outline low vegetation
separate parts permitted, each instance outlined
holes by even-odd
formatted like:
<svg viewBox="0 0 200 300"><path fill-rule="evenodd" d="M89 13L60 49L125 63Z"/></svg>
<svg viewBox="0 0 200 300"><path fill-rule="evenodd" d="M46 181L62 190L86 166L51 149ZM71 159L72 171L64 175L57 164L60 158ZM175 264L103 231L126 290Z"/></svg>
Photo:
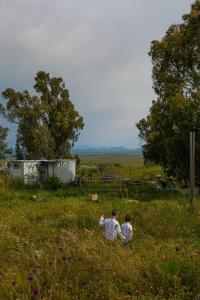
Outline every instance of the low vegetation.
<svg viewBox="0 0 200 300"><path fill-rule="evenodd" d="M196 299L200 294L200 207L197 199L196 211L192 216L189 212L188 199L180 194L155 191L151 194L147 189L142 198L138 198L142 191L129 199L113 195L107 195L101 194L98 202L91 202L89 195L88 187L69 187L51 191L44 189L34 189L19 187L8 188L8 182L0 180L0 202L1 228L0 251L1 258L0 281L0 299L8 300L13 299L27 300L32 299L64 300L69 299L121 299ZM108 216L112 208L117 208L120 213L119 221L123 222L124 215L129 212L134 218L133 224L135 229L133 244L125 248L118 239L112 246L103 239L102 230L98 225L98 219L101 214ZM142 174L147 177L152 173L153 167L145 168L140 167L135 174ZM150 194L149 201L143 201Z"/></svg>
<svg viewBox="0 0 200 300"><path fill-rule="evenodd" d="M78 155L80 156L81 164L84 165L89 165L108 164L117 164L119 165L129 167L127 166L133 165L139 167L139 166L143 166L143 157L142 155L122 154L96 154L92 155Z"/></svg>

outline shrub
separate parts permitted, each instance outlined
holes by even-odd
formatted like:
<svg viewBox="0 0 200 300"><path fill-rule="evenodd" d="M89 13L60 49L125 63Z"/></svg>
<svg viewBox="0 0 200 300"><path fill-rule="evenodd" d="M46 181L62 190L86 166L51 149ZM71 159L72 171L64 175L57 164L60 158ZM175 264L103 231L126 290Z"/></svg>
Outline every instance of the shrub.
<svg viewBox="0 0 200 300"><path fill-rule="evenodd" d="M48 177L42 180L41 186L43 189L52 190L56 190L62 187L63 185L61 181L60 181L58 177L54 176L50 177Z"/></svg>

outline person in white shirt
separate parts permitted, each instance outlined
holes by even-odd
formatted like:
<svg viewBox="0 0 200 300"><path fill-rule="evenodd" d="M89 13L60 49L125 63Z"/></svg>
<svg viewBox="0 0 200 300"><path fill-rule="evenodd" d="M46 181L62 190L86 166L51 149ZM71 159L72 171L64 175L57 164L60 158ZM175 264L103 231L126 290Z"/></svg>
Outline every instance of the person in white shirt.
<svg viewBox="0 0 200 300"><path fill-rule="evenodd" d="M116 210L112 210L111 215L111 217L109 218L104 219L104 218L103 214L100 219L99 224L105 228L104 236L106 240L115 240L118 236L122 239L125 240L125 238L122 233L121 230L121 228L119 222L116 220L118 216L118 211Z"/></svg>
<svg viewBox="0 0 200 300"><path fill-rule="evenodd" d="M121 226L121 229L122 233L125 238L124 242L127 243L132 240L133 234L133 228L131 224L130 225L132 218L131 220L131 216L127 214L125 217L125 224L124 222Z"/></svg>

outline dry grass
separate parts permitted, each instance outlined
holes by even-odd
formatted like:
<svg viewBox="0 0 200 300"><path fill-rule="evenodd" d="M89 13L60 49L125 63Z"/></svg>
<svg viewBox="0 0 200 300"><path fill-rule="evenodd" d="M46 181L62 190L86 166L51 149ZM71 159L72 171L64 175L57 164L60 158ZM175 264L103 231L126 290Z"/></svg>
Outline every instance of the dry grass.
<svg viewBox="0 0 200 300"><path fill-rule="evenodd" d="M13 299L27 300L32 299L60 300L69 299L124 299L195 299L200 293L200 212L199 207L193 217L189 214L187 204L184 199L176 199L168 201L152 201L148 203L133 201L125 201L117 199L109 200L103 200L99 203L91 203L87 198L61 198L53 196L51 192L37 191L37 201L33 201L31 191L7 191L1 187L0 194L0 228L1 232L0 247L1 264L0 275L0 300ZM119 220L121 223L126 212L134 215L134 223L136 230L132 247L125 247L118 241L111 245L102 239L102 230L98 225L98 219L101 214L108 215L114 206L121 212Z"/></svg>

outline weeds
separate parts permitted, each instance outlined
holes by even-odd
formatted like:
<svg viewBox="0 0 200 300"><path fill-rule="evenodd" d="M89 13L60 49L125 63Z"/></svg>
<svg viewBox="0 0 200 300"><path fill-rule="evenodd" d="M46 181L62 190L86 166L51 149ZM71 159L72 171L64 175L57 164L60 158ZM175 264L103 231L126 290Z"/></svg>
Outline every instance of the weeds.
<svg viewBox="0 0 200 300"><path fill-rule="evenodd" d="M30 201L30 191L8 191L1 194L0 210L1 220L1 234L0 245L1 259L0 282L0 299L69 299L194 299L198 296L200 289L200 261L199 210L191 217L183 204L178 200L144 202L102 199L101 203L95 204L88 200L86 196L77 198L67 197L60 191L54 191L50 192L38 191L38 201ZM102 239L102 230L98 226L98 219L101 214L109 215L113 207L117 208L120 212L119 222L123 221L124 216L127 212L134 216L133 224L136 229L133 244L133 249L124 247L117 240L113 248Z"/></svg>
<svg viewBox="0 0 200 300"><path fill-rule="evenodd" d="M98 192L100 201L96 204L89 200L89 193L100 187L98 185L70 186L61 187L57 181L46 182L47 186L42 188L21 185L21 182L11 182L7 177L0 181L0 228L1 232L0 243L0 299L5 300L15 299L30 300L42 299L55 300L87 300L91 299L132 300L169 299L192 300L200 296L200 207L197 198L195 214L191 215L188 208L188 199L179 193L158 191L150 184L126 186L128 193L118 189L114 184L104 183L105 189L109 187L112 193ZM125 247L117 240L112 246L103 239L102 230L98 225L98 220L101 213L108 217L113 207L120 211L119 222L123 223L126 212L133 216L133 226L135 230L133 242L131 247ZM160 173L160 169L154 166L133 168L116 166L111 172L123 177L133 177L137 179L150 180L156 173ZM45 189L54 186L53 190Z"/></svg>

